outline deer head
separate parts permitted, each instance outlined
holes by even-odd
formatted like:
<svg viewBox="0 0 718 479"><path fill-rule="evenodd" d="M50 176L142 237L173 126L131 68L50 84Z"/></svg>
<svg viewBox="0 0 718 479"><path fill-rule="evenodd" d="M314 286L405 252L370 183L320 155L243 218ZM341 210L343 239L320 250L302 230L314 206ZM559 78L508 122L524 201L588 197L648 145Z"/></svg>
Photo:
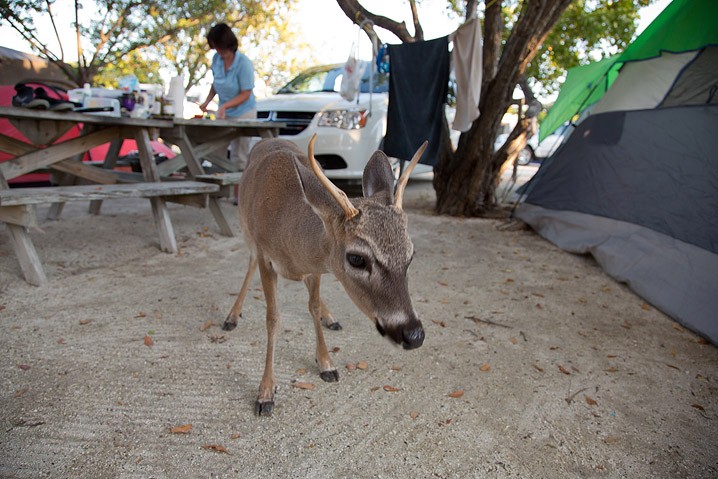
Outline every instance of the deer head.
<svg viewBox="0 0 718 479"><path fill-rule="evenodd" d="M314 157L313 148L315 137L309 142L308 157L311 171L299 161L295 161L306 199L322 222L329 241L328 264L330 271L335 275L357 307L373 321L378 331L406 349L421 347L424 340L424 330L412 305L408 289L407 271L414 254L414 248L407 229L407 216L402 207L404 190L409 176L426 148L426 141L418 150L398 182L394 193L394 176L387 156L381 151L375 152L365 167L362 184L364 197L351 200L325 176Z"/></svg>

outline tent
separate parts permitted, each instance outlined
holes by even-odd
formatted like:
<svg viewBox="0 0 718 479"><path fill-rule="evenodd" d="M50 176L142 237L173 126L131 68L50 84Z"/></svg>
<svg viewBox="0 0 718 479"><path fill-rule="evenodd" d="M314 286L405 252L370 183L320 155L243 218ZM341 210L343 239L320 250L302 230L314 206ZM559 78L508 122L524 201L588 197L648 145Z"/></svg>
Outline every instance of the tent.
<svg viewBox="0 0 718 479"><path fill-rule="evenodd" d="M582 119L564 145L544 164L526 189L523 203L518 207L515 215L562 249L579 253L591 253L610 276L629 285L637 294L684 325L718 344L718 23L713 0L674 0L661 14L622 54L567 75L568 89L559 95L553 121L560 123L580 113Z"/></svg>
<svg viewBox="0 0 718 479"><path fill-rule="evenodd" d="M76 87L63 72L59 66L35 55L18 51L8 48L0 46L0 84L9 84L13 85L19 82L27 82L40 81L63 87L67 89Z"/></svg>

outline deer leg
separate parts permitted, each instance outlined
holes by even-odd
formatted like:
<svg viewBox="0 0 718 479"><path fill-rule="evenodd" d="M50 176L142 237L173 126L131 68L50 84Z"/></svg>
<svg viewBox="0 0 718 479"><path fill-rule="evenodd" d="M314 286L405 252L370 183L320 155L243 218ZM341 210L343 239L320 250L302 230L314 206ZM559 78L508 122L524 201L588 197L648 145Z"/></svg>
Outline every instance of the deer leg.
<svg viewBox="0 0 718 479"><path fill-rule="evenodd" d="M321 309L321 319L323 323L328 329L333 330L342 330L342 327L340 323L334 319L332 314L322 299L320 297Z"/></svg>
<svg viewBox="0 0 718 479"><path fill-rule="evenodd" d="M306 277L304 281L309 293L309 298L308 307L314 323L316 336L316 360L319 366L321 379L328 382L335 382L339 380L338 372L332 363L324 339L322 327L322 313L325 306L322 301L320 295L320 275L313 274Z"/></svg>
<svg viewBox="0 0 718 479"><path fill-rule="evenodd" d="M273 371L273 366L274 348L280 319L277 301L277 275L271 265L262 258L259 258L259 268L262 285L265 294L266 306L267 344L266 354L265 367L262 379L260 384L258 396L255 405L255 414L262 416L271 416L274 404L275 379Z"/></svg>
<svg viewBox="0 0 718 479"><path fill-rule="evenodd" d="M231 331L237 326L238 318L242 316L242 307L252 279L257 267L257 259L253 253L250 257L248 268L241 288L237 298L229 314L223 323L222 330Z"/></svg>

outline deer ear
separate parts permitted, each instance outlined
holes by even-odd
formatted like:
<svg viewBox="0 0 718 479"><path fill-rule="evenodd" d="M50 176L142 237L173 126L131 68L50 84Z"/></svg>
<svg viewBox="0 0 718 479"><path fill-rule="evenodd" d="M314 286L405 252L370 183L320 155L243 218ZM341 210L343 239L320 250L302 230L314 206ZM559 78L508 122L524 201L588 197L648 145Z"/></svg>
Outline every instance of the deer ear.
<svg viewBox="0 0 718 479"><path fill-rule="evenodd" d="M323 222L331 218L346 216L341 206L315 175L315 173L297 159L295 159L295 168L298 174L305 197L310 205L317 215L321 218Z"/></svg>
<svg viewBox="0 0 718 479"><path fill-rule="evenodd" d="M385 153L381 151L376 151L367 163L364 170L362 182L363 193L366 198L374 197L379 198L384 198L386 204L392 204L394 201L394 184L395 178L389 161Z"/></svg>

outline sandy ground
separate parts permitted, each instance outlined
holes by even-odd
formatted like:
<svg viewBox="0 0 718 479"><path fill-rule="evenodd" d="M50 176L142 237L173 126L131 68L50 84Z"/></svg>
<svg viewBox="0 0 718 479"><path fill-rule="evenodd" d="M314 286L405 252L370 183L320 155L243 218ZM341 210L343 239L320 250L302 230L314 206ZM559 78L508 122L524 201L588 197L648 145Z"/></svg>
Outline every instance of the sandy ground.
<svg viewBox="0 0 718 479"><path fill-rule="evenodd" d="M24 283L5 231L0 234L0 478L290 478L456 478L479 477L550 478L711 478L718 477L718 351L607 276L590 257L566 254L527 229L504 229L505 221L440 217L432 215L433 193L426 183L411 183L406 204L417 253L409 272L413 301L427 332L423 348L403 351L381 337L330 276L323 283L323 295L345 329L324 333L342 379L337 383L321 382L314 360L314 335L302 283L280 283L282 328L276 356L277 400L273 418L255 418L253 404L262 372L265 339L263 295L257 281L248 297L244 318L232 333L220 330L243 275L248 256L242 239L221 237L207 211L173 205L170 212L181 249L179 255L161 254L147 201L120 200L104 204L102 216L88 216L85 203L68 204L60 221L47 223L33 235L51 282L40 288Z"/></svg>

